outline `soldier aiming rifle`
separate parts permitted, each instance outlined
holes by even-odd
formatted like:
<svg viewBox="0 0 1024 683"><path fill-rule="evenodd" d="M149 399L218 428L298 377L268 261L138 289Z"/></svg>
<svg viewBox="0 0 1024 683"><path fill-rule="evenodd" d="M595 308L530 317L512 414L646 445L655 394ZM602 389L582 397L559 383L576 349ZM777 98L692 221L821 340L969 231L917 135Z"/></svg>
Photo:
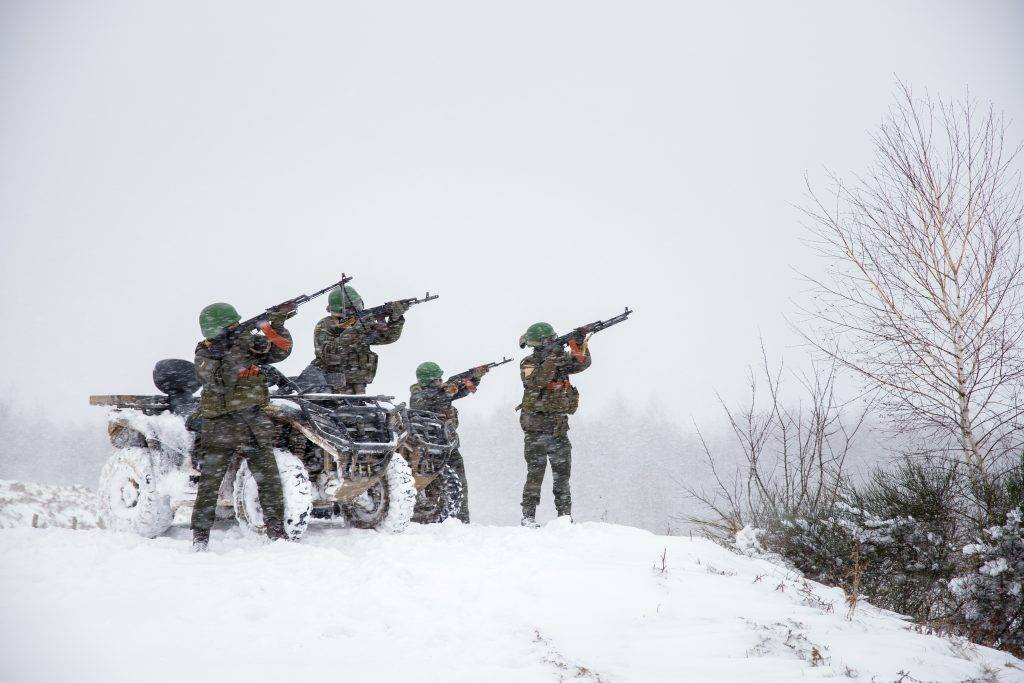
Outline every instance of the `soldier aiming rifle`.
<svg viewBox="0 0 1024 683"><path fill-rule="evenodd" d="M340 281L309 295L302 295L267 309L262 313L243 322L233 305L220 302L205 307L198 317L204 339L198 343L195 353L195 370L202 387L199 406L201 419L199 444L202 466L191 522L194 549L201 552L207 549L221 482L236 453L246 458L257 483L259 500L264 512L268 538L285 539L283 499L280 477L273 451L275 427L263 410L269 405L268 373L261 367L282 361L291 353L292 339L283 323L296 313L298 306L339 286L345 286L351 278L343 276Z"/></svg>
<svg viewBox="0 0 1024 683"><path fill-rule="evenodd" d="M572 501L569 482L571 471L571 444L568 437L568 416L578 410L579 392L570 382L569 376L583 371L591 365L589 342L591 335L626 320L632 311L626 307L625 312L609 319L581 326L562 336L557 336L552 326L544 321L533 324L520 339L520 348L533 347L533 353L521 361L521 377L524 389L520 419L524 435L524 455L527 467L527 475L522 497L522 526L536 527L536 510L548 461L551 465L556 512L560 516L571 516Z"/></svg>
<svg viewBox="0 0 1024 683"><path fill-rule="evenodd" d="M367 385L373 381L377 370L378 356L369 347L393 343L400 338L405 321L404 314L411 306L439 298L427 292L423 298L411 298L392 301L366 310L359 294L350 285L340 285L330 291L327 309L329 314L316 325L314 332L315 358L300 376L300 383L307 386L322 385L334 393L349 394L365 394Z"/></svg>
<svg viewBox="0 0 1024 683"><path fill-rule="evenodd" d="M447 380L443 380L443 371L438 364L430 361L422 363L416 368L417 383L410 388L410 405L412 409L429 411L439 415L444 419L456 430L458 426L458 410L452 405L454 401L474 393L483 376L493 368L511 362L512 358L504 358L500 361L493 362L478 366L451 376ZM457 448L452 453L449 459L449 463L457 474L462 484L463 496L461 508L457 518L465 523L469 523L468 483L463 457Z"/></svg>

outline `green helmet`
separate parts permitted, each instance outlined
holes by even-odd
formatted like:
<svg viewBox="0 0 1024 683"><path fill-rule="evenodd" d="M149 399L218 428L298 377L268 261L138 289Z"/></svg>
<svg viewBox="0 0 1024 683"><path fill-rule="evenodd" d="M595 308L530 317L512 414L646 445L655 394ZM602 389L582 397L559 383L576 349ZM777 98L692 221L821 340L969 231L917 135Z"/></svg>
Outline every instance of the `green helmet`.
<svg viewBox="0 0 1024 683"><path fill-rule="evenodd" d="M344 285L344 287L336 287L329 292L328 301L327 311L334 313L341 313L348 309L352 309L359 311L364 309L363 301L360 296L354 288L348 285Z"/></svg>
<svg viewBox="0 0 1024 683"><path fill-rule="evenodd" d="M527 330L523 338L526 344L532 346L536 346L548 338L556 336L554 329L549 323L543 322L537 322L530 326Z"/></svg>
<svg viewBox="0 0 1024 683"><path fill-rule="evenodd" d="M443 378L443 370L438 364L429 361L420 364L416 369L416 376L419 383L424 385L429 383L434 380Z"/></svg>
<svg viewBox="0 0 1024 683"><path fill-rule="evenodd" d="M203 336L207 339L212 339L220 335L230 325L240 322L240 316L234 307L228 303L218 302L207 306L200 312L199 323Z"/></svg>

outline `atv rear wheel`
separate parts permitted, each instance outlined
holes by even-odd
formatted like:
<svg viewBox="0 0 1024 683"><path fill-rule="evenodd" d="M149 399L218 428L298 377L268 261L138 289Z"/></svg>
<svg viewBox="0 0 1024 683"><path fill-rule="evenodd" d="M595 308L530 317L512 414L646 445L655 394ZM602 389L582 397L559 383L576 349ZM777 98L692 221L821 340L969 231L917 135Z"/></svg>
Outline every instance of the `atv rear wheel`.
<svg viewBox="0 0 1024 683"><path fill-rule="evenodd" d="M160 455L151 449L134 447L117 450L108 460L101 471L98 494L102 517L107 527L116 531L132 532L151 539L163 533L171 526L173 519L169 496L162 494L157 485L152 460Z"/></svg>
<svg viewBox="0 0 1024 683"><path fill-rule="evenodd" d="M442 522L449 518L458 516L461 511L464 493L462 483L457 473L451 465L447 463L436 478L421 491L417 495L412 521L422 524L426 524Z"/></svg>
<svg viewBox="0 0 1024 683"><path fill-rule="evenodd" d="M411 520L416 500L415 482L409 465L401 455L393 454L383 475L365 492L350 503L342 504L341 508L348 521L353 527L367 529L372 528L385 533L399 533L405 530Z"/></svg>
<svg viewBox="0 0 1024 683"><path fill-rule="evenodd" d="M289 539L299 540L308 526L312 508L312 487L307 473L301 461L293 454L285 450L275 449L274 453L280 475L284 502L284 527ZM266 526L261 505L259 501L257 483L244 459L240 464L234 480L233 495L235 516L243 533L252 536L266 536Z"/></svg>

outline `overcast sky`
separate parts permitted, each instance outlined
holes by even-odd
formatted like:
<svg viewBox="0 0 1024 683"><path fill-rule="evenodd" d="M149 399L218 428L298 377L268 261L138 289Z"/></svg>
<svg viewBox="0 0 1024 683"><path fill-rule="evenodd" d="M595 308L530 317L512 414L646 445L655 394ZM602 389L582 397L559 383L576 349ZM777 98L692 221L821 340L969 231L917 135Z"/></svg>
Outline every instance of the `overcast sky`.
<svg viewBox="0 0 1024 683"><path fill-rule="evenodd" d="M0 306L4 390L74 420L86 419L89 393L149 393L152 362L163 357L193 357L199 309L212 301L232 301L244 316L350 273L368 305L436 290L442 298L411 310L402 340L383 349L376 390L406 396L416 364L430 358L452 372L507 354L521 357L516 340L530 323L545 319L560 331L634 307L633 320L593 339L594 367L578 380L587 412L625 395L644 405L654 396L683 419L711 414L715 390L740 399L746 365L757 360L759 332L777 354L796 343L783 318L802 289L791 268L815 266L799 239L803 176L829 166L844 174L863 168L870 156L868 137L892 100L895 78L949 97L970 90L1019 120L1024 114L1024 4L1011 2L687 3L522 2L506 3L59 2L2 0L0 7ZM464 415L517 405L521 394L516 371L507 365L465 403ZM283 369L295 374L312 358L312 328L326 304L318 300L290 322L298 344Z"/></svg>

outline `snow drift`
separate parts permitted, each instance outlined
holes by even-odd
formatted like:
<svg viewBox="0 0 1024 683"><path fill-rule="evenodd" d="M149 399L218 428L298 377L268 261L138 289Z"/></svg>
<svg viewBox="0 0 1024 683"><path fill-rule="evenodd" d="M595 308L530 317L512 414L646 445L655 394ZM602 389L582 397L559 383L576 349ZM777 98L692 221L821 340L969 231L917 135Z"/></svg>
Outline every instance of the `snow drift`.
<svg viewBox="0 0 1024 683"><path fill-rule="evenodd" d="M569 524L558 520L539 530L448 523L413 527L403 536L325 526L312 526L301 543L267 543L243 537L236 528L214 531L211 554L190 554L187 529L174 528L168 536L151 540L106 531L20 528L0 531L0 610L5 624L0 646L0 681L157 682L189 680L302 681L609 681L784 681L837 677L866 681L959 681L982 677L1004 681L1024 680L1024 663L1004 653L919 632L913 624L864 604L848 617L841 591L810 583L774 564L733 553L704 540L659 536L636 529L598 523Z"/></svg>
<svg viewBox="0 0 1024 683"><path fill-rule="evenodd" d="M93 491L82 486L62 487L0 480L0 528L25 527L59 527L80 529L102 527L97 497Z"/></svg>

